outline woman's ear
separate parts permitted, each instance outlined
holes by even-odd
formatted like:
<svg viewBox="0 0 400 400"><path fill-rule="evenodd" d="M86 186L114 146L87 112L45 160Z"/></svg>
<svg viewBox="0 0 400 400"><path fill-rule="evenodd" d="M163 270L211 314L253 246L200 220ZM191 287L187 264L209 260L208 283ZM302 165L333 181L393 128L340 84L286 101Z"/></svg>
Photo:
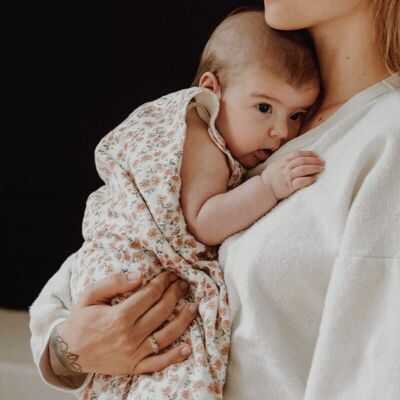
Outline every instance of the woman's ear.
<svg viewBox="0 0 400 400"><path fill-rule="evenodd" d="M216 75L211 72L207 71L207 72L203 73L199 80L199 87L207 88L211 90L218 95L220 92L220 84Z"/></svg>

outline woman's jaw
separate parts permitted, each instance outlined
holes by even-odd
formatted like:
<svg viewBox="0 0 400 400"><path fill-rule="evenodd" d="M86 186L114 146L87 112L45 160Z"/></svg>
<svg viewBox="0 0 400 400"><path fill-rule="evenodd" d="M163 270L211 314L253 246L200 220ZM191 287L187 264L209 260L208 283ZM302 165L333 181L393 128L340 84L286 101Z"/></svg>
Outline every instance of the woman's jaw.
<svg viewBox="0 0 400 400"><path fill-rule="evenodd" d="M318 7L315 0L264 0L265 12L265 18L268 25L276 29L285 30L306 29L310 29L327 22L332 22L347 16L369 6L368 0L339 0L335 1L329 0L318 0Z"/></svg>
<svg viewBox="0 0 400 400"><path fill-rule="evenodd" d="M334 110L357 93L388 76L388 72L384 64L379 47L373 39L373 33L375 21L370 0L319 0L317 8L314 0L264 0L266 22L274 28L283 30L300 29L306 28L310 33L314 42L318 58L324 89L324 95L318 111ZM312 119L320 119L317 112ZM331 112L325 116L330 116Z"/></svg>

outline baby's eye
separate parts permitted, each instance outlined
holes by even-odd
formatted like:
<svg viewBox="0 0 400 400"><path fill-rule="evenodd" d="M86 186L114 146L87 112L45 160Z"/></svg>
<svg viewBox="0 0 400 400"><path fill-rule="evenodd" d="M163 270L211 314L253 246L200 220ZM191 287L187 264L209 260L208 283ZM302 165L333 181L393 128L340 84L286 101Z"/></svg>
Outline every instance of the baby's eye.
<svg viewBox="0 0 400 400"><path fill-rule="evenodd" d="M298 112L294 113L290 115L290 119L294 121L301 120L301 122L304 118L306 113L302 112Z"/></svg>
<svg viewBox="0 0 400 400"><path fill-rule="evenodd" d="M272 106L270 104L266 103L261 103L256 106L258 110L262 113L266 113L271 112L272 108Z"/></svg>

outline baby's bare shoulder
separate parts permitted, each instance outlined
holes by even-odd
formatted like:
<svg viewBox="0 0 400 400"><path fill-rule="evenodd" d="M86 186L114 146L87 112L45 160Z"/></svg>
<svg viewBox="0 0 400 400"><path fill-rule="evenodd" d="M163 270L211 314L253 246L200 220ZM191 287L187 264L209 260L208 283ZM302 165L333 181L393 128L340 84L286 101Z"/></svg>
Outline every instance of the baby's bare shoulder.
<svg viewBox="0 0 400 400"><path fill-rule="evenodd" d="M182 169L186 169L187 171L184 170L180 173L190 173L192 169L197 170L200 166L203 171L213 172L224 177L229 178L229 166L225 155L215 144L211 139L208 132L208 126L198 115L196 109L190 109L186 119L187 129L183 152L183 156Z"/></svg>
<svg viewBox="0 0 400 400"><path fill-rule="evenodd" d="M196 218L203 204L212 197L218 194L225 193L227 190L230 172L225 155L218 148L214 143L209 136L207 124L199 118L192 114L187 117L187 131L180 174L181 178L181 186L180 201L189 229L195 231Z"/></svg>

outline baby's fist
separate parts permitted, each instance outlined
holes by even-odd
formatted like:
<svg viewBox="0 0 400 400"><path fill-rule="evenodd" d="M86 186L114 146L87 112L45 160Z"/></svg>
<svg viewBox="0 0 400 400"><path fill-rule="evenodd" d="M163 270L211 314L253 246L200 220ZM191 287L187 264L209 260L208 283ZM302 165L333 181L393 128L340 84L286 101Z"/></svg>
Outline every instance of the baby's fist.
<svg viewBox="0 0 400 400"><path fill-rule="evenodd" d="M301 150L289 154L268 165L266 169L262 172L262 177L266 185L270 186L277 200L284 199L296 191L302 188L310 185L315 182L317 174L323 171L325 162L319 158L317 154L311 151L305 151Z"/></svg>

